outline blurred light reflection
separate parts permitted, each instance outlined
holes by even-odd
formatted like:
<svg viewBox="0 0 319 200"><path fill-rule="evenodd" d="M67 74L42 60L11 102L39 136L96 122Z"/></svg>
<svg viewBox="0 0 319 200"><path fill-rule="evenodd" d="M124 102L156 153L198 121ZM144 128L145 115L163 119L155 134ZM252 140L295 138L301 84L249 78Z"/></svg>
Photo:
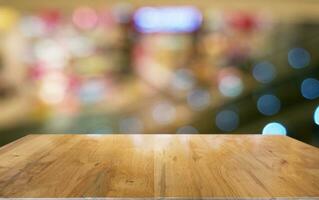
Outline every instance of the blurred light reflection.
<svg viewBox="0 0 319 200"><path fill-rule="evenodd" d="M186 69L179 69L174 73L172 81L172 86L177 90L187 90L191 89L194 85L195 81L194 77L191 71Z"/></svg>
<svg viewBox="0 0 319 200"><path fill-rule="evenodd" d="M98 18L97 14L94 9L87 7L80 7L75 10L73 14L73 21L76 26L83 29L90 29L94 28L97 24L98 22Z"/></svg>
<svg viewBox="0 0 319 200"><path fill-rule="evenodd" d="M262 133L264 135L286 135L287 133L287 131L285 127L281 124L277 122L272 122L270 123L269 123L263 128Z"/></svg>
<svg viewBox="0 0 319 200"><path fill-rule="evenodd" d="M253 75L256 80L262 83L269 83L275 78L276 74L276 70L274 66L270 63L266 61L259 63L254 66L253 71Z"/></svg>
<svg viewBox="0 0 319 200"><path fill-rule="evenodd" d="M194 31L200 27L202 18L201 12L194 7L188 6L181 6L179 7L143 7L137 10L134 16L134 21L139 31L147 33L158 32L190 32Z"/></svg>
<svg viewBox="0 0 319 200"><path fill-rule="evenodd" d="M318 98L319 96L319 80L312 78L308 78L304 80L301 85L301 93L304 98L312 100Z"/></svg>
<svg viewBox="0 0 319 200"><path fill-rule="evenodd" d="M176 116L176 109L172 103L164 101L166 102L161 102L157 104L153 107L152 114L154 120L159 124L167 124L171 123L175 120Z"/></svg>
<svg viewBox="0 0 319 200"><path fill-rule="evenodd" d="M319 125L319 107L318 105L314 112L313 117L313 121L314 119L315 124Z"/></svg>
<svg viewBox="0 0 319 200"><path fill-rule="evenodd" d="M311 57L308 51L302 48L294 48L290 50L288 54L288 61L291 66L292 67L296 69L302 68L307 66L310 62Z"/></svg>
<svg viewBox="0 0 319 200"><path fill-rule="evenodd" d="M259 98L257 102L257 107L259 111L260 112L265 115L266 115L270 116L275 114L279 112L281 107L281 105L280 101L276 96L272 95L268 94L270 95L264 95L260 97Z"/></svg>
<svg viewBox="0 0 319 200"><path fill-rule="evenodd" d="M222 78L221 79L219 83L219 89L222 94L227 97L235 97L239 96L242 92L244 88L243 82L242 82L241 78L235 75L227 75Z"/></svg>
<svg viewBox="0 0 319 200"><path fill-rule="evenodd" d="M235 130L238 127L239 123L239 117L237 113L231 110L223 110L217 114L215 122L216 122L216 125L220 130L228 132L231 131Z"/></svg>
<svg viewBox="0 0 319 200"><path fill-rule="evenodd" d="M193 110L200 111L208 107L210 104L211 99L210 94L208 91L201 89L196 89L194 90L193 90L188 93L187 100L188 104Z"/></svg>

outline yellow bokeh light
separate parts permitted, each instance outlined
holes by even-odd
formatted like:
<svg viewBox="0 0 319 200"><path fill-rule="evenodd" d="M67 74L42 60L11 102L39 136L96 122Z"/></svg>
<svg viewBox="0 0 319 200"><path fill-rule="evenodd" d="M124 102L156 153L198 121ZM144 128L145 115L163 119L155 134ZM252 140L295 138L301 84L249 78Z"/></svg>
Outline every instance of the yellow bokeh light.
<svg viewBox="0 0 319 200"><path fill-rule="evenodd" d="M6 7L0 7L0 31L6 31L11 29L13 25L17 22L18 18L18 12L13 9Z"/></svg>

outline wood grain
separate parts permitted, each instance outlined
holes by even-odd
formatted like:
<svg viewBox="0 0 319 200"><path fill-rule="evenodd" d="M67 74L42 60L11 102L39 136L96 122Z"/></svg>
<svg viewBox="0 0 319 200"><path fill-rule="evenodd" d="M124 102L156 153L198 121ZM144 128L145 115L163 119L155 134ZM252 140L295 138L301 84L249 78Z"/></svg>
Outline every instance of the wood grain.
<svg viewBox="0 0 319 200"><path fill-rule="evenodd" d="M70 135L29 135L1 148L0 153L0 197L129 197L133 198L164 197L197 198L203 197L234 198L266 198L289 197L319 197L319 149L285 136L239 135L98 135Z"/></svg>

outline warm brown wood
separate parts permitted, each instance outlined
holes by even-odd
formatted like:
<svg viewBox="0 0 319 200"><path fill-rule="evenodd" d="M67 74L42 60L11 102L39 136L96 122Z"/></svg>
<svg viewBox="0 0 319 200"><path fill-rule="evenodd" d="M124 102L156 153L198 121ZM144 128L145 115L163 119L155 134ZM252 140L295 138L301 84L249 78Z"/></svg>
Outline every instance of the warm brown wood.
<svg viewBox="0 0 319 200"><path fill-rule="evenodd" d="M238 198L261 197L265 198L280 197L319 197L319 149L285 136L237 135L78 135L29 135L0 149L0 197L163 197L217 197Z"/></svg>

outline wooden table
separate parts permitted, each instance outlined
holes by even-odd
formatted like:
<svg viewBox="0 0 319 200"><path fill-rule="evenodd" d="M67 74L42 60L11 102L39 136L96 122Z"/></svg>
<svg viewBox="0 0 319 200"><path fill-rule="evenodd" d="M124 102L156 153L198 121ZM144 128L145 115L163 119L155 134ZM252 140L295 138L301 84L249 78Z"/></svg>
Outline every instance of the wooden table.
<svg viewBox="0 0 319 200"><path fill-rule="evenodd" d="M267 199L282 197L319 197L319 149L285 136L239 135L29 135L0 148L0 197L105 197L138 198L157 197L200 198L255 198L259 197Z"/></svg>

